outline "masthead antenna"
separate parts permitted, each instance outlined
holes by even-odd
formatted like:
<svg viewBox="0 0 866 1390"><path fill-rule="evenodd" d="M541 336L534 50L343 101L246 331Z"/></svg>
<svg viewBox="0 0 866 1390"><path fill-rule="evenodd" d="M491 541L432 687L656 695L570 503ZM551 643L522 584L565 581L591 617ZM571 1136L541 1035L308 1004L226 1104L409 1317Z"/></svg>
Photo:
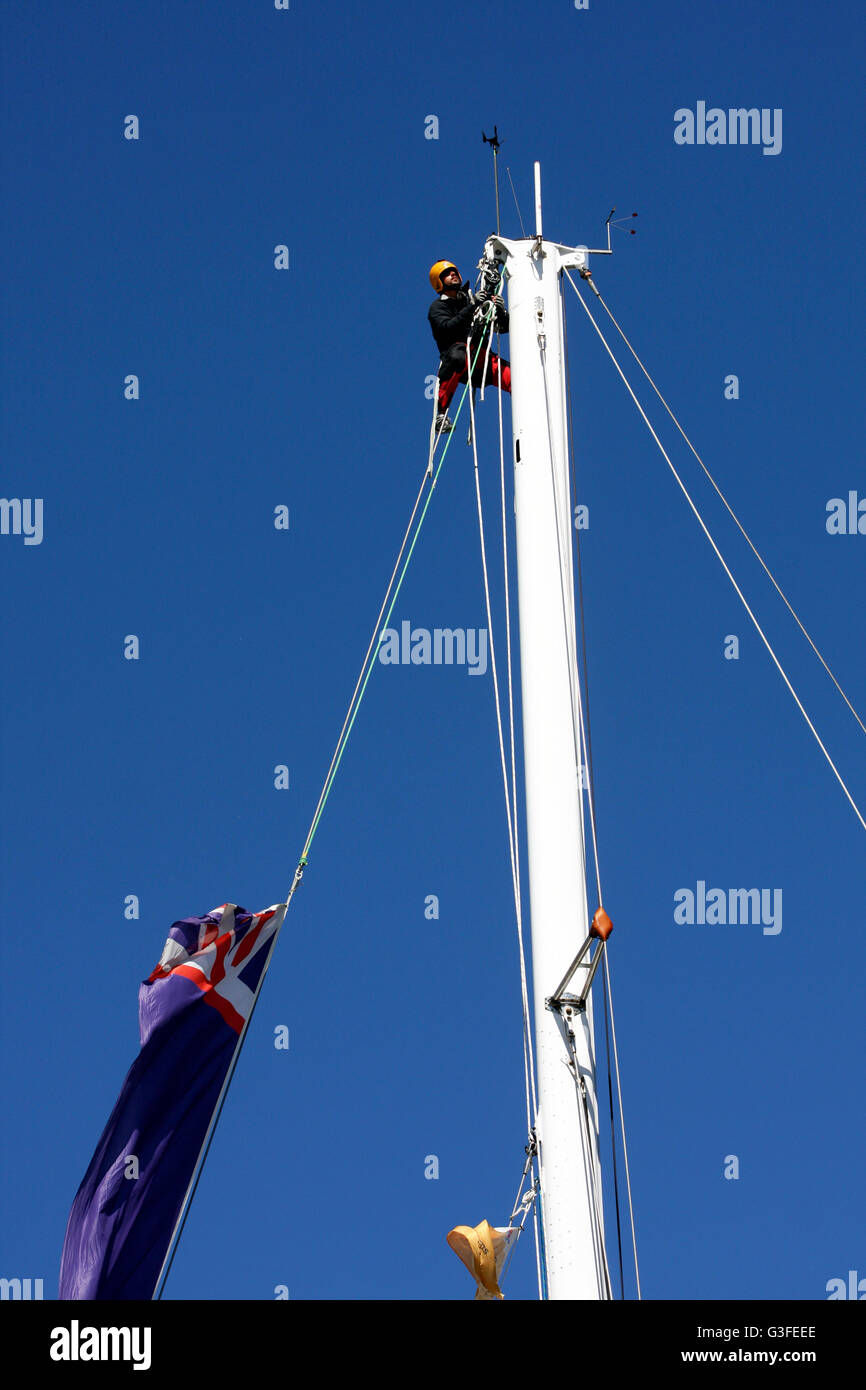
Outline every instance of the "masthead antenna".
<svg viewBox="0 0 866 1390"><path fill-rule="evenodd" d="M493 156L496 211L496 228L497 236L500 235L500 210L498 176L498 162L497 157L499 148L501 143L498 136L498 128L494 124L494 133L492 137L488 137L482 130L482 137L483 143L487 143L491 145Z"/></svg>

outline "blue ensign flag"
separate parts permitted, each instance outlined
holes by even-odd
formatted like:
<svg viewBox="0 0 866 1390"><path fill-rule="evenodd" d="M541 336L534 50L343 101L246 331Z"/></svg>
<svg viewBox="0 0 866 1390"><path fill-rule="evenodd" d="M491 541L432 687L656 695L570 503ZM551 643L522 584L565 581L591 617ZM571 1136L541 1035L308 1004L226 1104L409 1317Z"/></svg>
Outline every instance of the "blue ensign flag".
<svg viewBox="0 0 866 1390"><path fill-rule="evenodd" d="M284 902L254 915L233 904L225 904L202 917L192 917L173 923L160 962L139 990L140 1053L132 1065L72 1206L61 1261L59 1295L61 1299L151 1299L217 1100L253 1001L272 940L287 910Z"/></svg>

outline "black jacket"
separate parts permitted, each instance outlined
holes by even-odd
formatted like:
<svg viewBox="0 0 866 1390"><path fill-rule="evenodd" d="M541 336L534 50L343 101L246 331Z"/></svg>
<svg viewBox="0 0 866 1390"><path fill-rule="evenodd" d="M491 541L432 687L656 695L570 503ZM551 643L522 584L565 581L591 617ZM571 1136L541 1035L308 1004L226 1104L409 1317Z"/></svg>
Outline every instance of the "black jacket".
<svg viewBox="0 0 866 1390"><path fill-rule="evenodd" d="M476 301L465 286L455 297L440 296L431 305L428 312L428 318L441 358L454 344L466 342L476 307ZM508 333L509 317L506 309L497 310L495 326L497 332Z"/></svg>

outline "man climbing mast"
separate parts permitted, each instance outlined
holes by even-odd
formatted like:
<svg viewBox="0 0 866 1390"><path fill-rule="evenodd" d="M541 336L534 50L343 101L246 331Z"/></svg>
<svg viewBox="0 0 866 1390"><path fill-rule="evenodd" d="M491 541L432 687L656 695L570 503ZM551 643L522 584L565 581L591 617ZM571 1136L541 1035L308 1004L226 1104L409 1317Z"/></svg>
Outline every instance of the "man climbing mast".
<svg viewBox="0 0 866 1390"><path fill-rule="evenodd" d="M492 384L510 393L511 381L509 363L493 352L489 353L486 378L483 373L487 337L492 329L500 333L508 333L509 317L502 296L489 292L487 279L483 275L481 289L473 296L468 281L463 285L457 267L449 261L438 261L430 269L430 281L438 296L428 310L428 318L440 355L438 402L439 412L434 426L436 435L447 433L454 427L446 411L458 384L467 380L466 345L471 333L470 348L471 359L476 361L472 385ZM492 302L493 309L485 324L473 326L477 309Z"/></svg>

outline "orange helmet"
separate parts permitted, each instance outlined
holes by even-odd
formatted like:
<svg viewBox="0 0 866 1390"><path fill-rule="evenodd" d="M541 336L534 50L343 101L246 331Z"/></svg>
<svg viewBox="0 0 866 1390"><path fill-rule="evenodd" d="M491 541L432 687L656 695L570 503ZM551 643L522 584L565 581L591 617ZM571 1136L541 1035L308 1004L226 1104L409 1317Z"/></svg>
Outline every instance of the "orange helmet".
<svg viewBox="0 0 866 1390"><path fill-rule="evenodd" d="M439 260L431 268L429 274L430 281L432 286L437 293L442 293L442 275L449 270L457 270L459 276L459 270L452 262L445 260Z"/></svg>

